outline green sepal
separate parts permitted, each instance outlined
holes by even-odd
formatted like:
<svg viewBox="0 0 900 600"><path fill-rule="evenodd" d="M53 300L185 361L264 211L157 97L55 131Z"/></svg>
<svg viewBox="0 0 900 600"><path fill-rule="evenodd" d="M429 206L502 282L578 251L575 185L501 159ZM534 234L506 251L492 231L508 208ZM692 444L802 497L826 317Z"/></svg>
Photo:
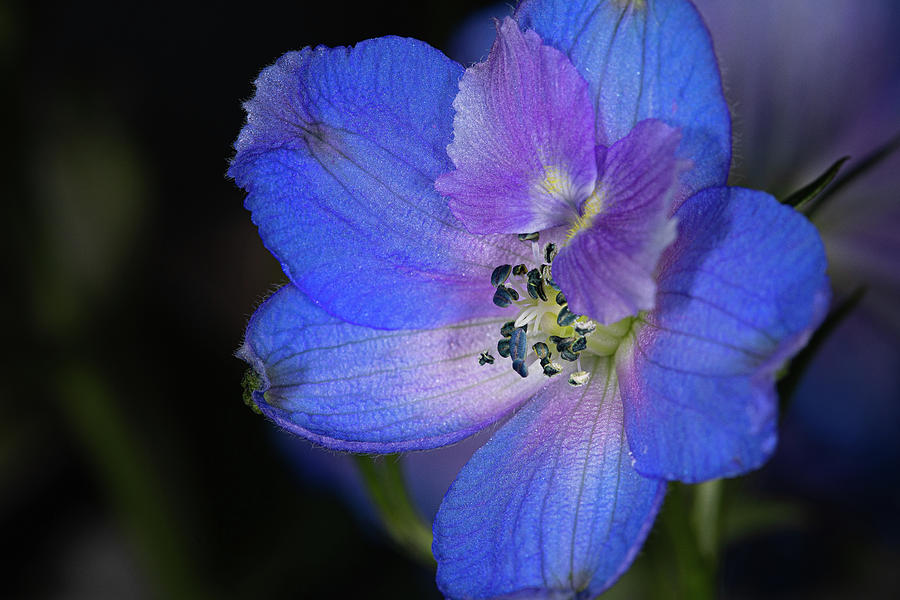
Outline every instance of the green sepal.
<svg viewBox="0 0 900 600"><path fill-rule="evenodd" d="M845 156L835 162L822 174L813 181L805 186L795 191L786 197L780 200L781 203L789 205L802 212L834 179L843 165L851 157Z"/></svg>
<svg viewBox="0 0 900 600"><path fill-rule="evenodd" d="M263 385L262 378L251 368L245 371L241 384L242 388L242 397L244 404L250 408L255 414L263 414L253 399L253 392L260 390Z"/></svg>
<svg viewBox="0 0 900 600"><path fill-rule="evenodd" d="M356 455L354 458L370 497L387 532L393 541L410 556L421 563L432 566L436 564L431 551L432 533L430 526L426 525L413 504L408 492L401 465L399 455L378 456Z"/></svg>

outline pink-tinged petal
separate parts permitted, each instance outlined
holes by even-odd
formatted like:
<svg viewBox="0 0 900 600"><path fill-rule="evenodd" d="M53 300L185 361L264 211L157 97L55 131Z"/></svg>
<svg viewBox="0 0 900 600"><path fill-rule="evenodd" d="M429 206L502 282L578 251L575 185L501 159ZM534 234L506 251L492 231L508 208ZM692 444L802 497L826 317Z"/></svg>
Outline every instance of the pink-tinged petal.
<svg viewBox="0 0 900 600"><path fill-rule="evenodd" d="M630 133L606 151L602 178L595 195L585 204L581 227L560 252L553 265L553 276L567 297L571 310L608 324L653 308L656 292L656 267L664 250L676 238L676 222L670 215L680 164L675 154L680 141L679 132L657 120L646 120L639 122Z"/></svg>
<svg viewBox="0 0 900 600"><path fill-rule="evenodd" d="M584 387L574 388L559 377L508 421L485 446L477 451L450 488L435 518L433 551L438 562L437 586L450 598L591 598L610 586L630 565L650 529L664 495L665 482L641 476L634 470L625 437L623 410L615 373L605 358L586 365L594 375Z"/></svg>
<svg viewBox="0 0 900 600"><path fill-rule="evenodd" d="M499 360L493 365L479 366L479 353L496 346L503 319L469 321L434 329L387 331L349 324L317 307L293 285L283 287L257 310L248 326L244 344L237 354L257 371L264 383L252 396L264 414L286 430L333 449L385 453L438 447L458 441L510 413L513 409L547 384L546 378L536 374L524 379L510 369L509 364Z"/></svg>
<svg viewBox="0 0 900 600"><path fill-rule="evenodd" d="M678 212L680 235L664 255L659 281L657 308L637 321L638 333L617 355L617 368L622 385L629 442L637 470L645 475L694 482L717 477L737 475L760 466L771 454L776 444L775 422L777 405L774 386L775 372L802 347L823 318L830 298L823 246L815 229L803 216L764 193L736 188L715 188L692 197Z"/></svg>
<svg viewBox="0 0 900 600"><path fill-rule="evenodd" d="M451 210L470 231L476 233L521 233L537 231L564 224L574 216L581 201L589 195L595 183L596 171L593 111L585 82L568 59L556 49L543 45L538 35L531 31L521 32L513 19L506 18L498 26L498 35L487 61L469 68L460 80L459 93L454 101L453 141L446 149L456 168L437 179L437 191L448 197Z"/></svg>

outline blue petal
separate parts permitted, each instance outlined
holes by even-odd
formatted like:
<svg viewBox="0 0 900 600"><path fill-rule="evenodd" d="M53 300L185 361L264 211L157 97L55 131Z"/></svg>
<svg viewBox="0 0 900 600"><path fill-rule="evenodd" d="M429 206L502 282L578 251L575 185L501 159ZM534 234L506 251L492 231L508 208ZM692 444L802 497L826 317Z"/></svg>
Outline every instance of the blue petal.
<svg viewBox="0 0 900 600"><path fill-rule="evenodd" d="M390 452L437 447L460 440L504 416L546 384L546 378L536 374L523 380L505 361L479 366L479 353L496 345L503 319L470 321L432 330L386 331L348 324L318 308L294 286L284 286L257 310L248 326L244 343L238 354L262 376L264 387L254 393L254 400L265 415L290 432L335 449L366 452Z"/></svg>
<svg viewBox="0 0 900 600"><path fill-rule="evenodd" d="M523 28L533 28L545 42L566 53L589 84L596 112L598 144L608 146L625 136L638 121L654 117L682 130L679 156L693 161L693 168L681 174L681 187L675 199L679 203L700 189L725 183L729 171L731 148L730 119L709 34L693 6L686 0L593 0L575 2L571 0L525 0L515 15Z"/></svg>
<svg viewBox="0 0 900 600"><path fill-rule="evenodd" d="M614 144L605 154L605 161L601 183L589 203L596 203L601 206L599 214L587 218L591 222L575 233L559 254L553 266L553 275L565 294L571 311L588 316L604 324L610 324L654 307L656 291L656 268L664 249L676 238L676 221L671 218L672 193L677 181L679 165L675 157L675 149L679 142L678 131L657 120L647 120L639 122L628 135Z"/></svg>
<svg viewBox="0 0 900 600"><path fill-rule="evenodd" d="M256 96L245 105L249 118L235 145L237 152L229 173L248 193L246 203L267 247L274 253L293 282L330 312L352 322L386 329L425 327L496 313L491 301L490 272L497 264L521 262L529 256L512 236L476 237L468 234L433 187L436 176L453 168L444 150L451 137L452 109L462 68L422 42L394 37L365 41L352 48L320 48L287 54L259 75Z"/></svg>
<svg viewBox="0 0 900 600"><path fill-rule="evenodd" d="M678 212L680 235L663 257L655 311L644 316L632 346L621 349L617 367L622 384L629 441L638 471L646 475L693 482L716 477L737 475L762 465L776 446L776 419L775 372L805 343L826 312L829 295L824 249L815 228L800 214L763 193L735 188L719 188L702 192L685 203Z"/></svg>
<svg viewBox="0 0 900 600"><path fill-rule="evenodd" d="M616 375L605 358L594 364L592 380L582 388L572 388L560 377L518 412L465 466L446 495L434 522L434 551L438 564L437 585L450 598L490 598L520 593L528 597L591 598L611 585L629 566L649 530L664 495L665 483L641 476L633 469L625 437L621 400L617 388Z"/></svg>

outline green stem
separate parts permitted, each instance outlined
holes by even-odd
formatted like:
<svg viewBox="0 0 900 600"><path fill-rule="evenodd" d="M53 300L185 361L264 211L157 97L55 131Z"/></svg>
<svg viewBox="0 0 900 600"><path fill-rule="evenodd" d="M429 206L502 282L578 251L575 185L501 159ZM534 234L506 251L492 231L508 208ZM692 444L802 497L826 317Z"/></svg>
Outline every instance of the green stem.
<svg viewBox="0 0 900 600"><path fill-rule="evenodd" d="M401 548L417 561L433 567L435 563L431 550L432 538L431 529L424 523L409 496L398 455L390 455L383 457L356 456L356 462L372 500L389 535Z"/></svg>
<svg viewBox="0 0 900 600"><path fill-rule="evenodd" d="M715 506L714 514L718 512L718 500L720 495L713 487L698 493L703 498L698 500L696 486L674 483L669 485L669 491L660 521L660 531L664 535L663 552L657 559L662 578L669 577L661 596L671 598L689 598L693 600L710 600L715 597L716 575L715 561L701 545L706 544L712 548L716 547L715 528L711 527L707 519L711 506ZM703 527L697 529L698 517L702 513ZM669 573L674 567L674 573Z"/></svg>
<svg viewBox="0 0 900 600"><path fill-rule="evenodd" d="M700 554L710 565L716 566L719 547L719 537L721 513L722 487L722 479L715 479L694 486L694 501L692 515L692 522L696 535L697 548Z"/></svg>

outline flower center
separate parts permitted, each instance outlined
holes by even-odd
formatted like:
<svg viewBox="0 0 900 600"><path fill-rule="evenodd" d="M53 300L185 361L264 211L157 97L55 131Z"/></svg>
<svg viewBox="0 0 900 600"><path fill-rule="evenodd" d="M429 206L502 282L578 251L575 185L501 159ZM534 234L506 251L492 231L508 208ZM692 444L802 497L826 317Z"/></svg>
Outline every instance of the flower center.
<svg viewBox="0 0 900 600"><path fill-rule="evenodd" d="M501 357L511 359L513 370L525 378L540 365L545 376L552 377L564 372L569 372L568 382L574 386L584 385L591 375L581 369L580 356L584 353L596 356L609 356L615 353L623 339L632 328L633 316L608 326L599 325L585 316L570 312L565 296L551 277L552 262L558 252L555 243L547 243L542 252L537 251L538 233L519 234L519 239L532 244L538 261L543 260L537 267L529 268L527 264L512 265L506 264L496 267L491 276L491 283L496 289L492 302L501 307L515 307L518 311L517 317L501 326L497 350ZM479 357L480 365L493 364L495 360L489 351L483 351Z"/></svg>
<svg viewBox="0 0 900 600"><path fill-rule="evenodd" d="M590 228L597 214L601 212L604 206L606 193L599 183L592 193L582 205L580 212L573 222L567 233L566 241L570 240L581 231Z"/></svg>

